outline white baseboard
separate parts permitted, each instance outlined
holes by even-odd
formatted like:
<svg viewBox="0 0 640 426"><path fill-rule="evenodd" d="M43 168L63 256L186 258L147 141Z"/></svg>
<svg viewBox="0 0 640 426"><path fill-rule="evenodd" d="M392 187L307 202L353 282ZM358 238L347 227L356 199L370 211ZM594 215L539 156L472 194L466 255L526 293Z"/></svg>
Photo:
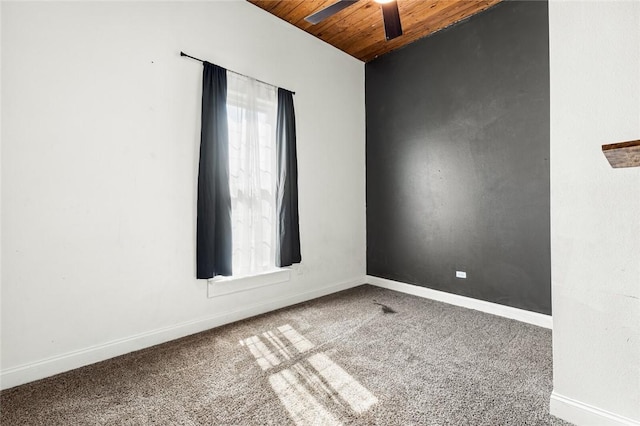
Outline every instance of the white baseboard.
<svg viewBox="0 0 640 426"><path fill-rule="evenodd" d="M376 286L393 290L450 304L480 311L516 320L545 328L552 329L552 316L507 306L480 300L414 285L368 275L366 282Z"/></svg>
<svg viewBox="0 0 640 426"><path fill-rule="evenodd" d="M639 426L640 422L593 406L561 395L553 391L550 398L550 413L555 416L580 426Z"/></svg>
<svg viewBox="0 0 640 426"><path fill-rule="evenodd" d="M250 305L234 311L197 319L135 335L52 357L35 362L0 371L0 389L6 389L37 380L128 353L173 340L254 316L313 299L357 286L365 283L365 277L361 277L314 290Z"/></svg>

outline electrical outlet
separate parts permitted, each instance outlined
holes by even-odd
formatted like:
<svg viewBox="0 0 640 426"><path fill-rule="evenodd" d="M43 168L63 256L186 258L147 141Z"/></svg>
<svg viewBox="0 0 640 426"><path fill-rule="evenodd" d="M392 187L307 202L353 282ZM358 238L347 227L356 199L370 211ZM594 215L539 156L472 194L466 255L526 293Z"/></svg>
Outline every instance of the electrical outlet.
<svg viewBox="0 0 640 426"><path fill-rule="evenodd" d="M465 271L456 271L456 278L460 278L465 279L467 278L467 275Z"/></svg>

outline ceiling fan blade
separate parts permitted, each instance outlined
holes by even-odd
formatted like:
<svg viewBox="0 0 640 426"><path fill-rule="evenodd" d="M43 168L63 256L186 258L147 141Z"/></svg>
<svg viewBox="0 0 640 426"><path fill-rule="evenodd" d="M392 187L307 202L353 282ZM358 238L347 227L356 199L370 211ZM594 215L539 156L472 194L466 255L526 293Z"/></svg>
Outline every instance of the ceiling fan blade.
<svg viewBox="0 0 640 426"><path fill-rule="evenodd" d="M319 11L308 16L304 19L308 22L315 25L351 5L360 0L340 0L335 3Z"/></svg>
<svg viewBox="0 0 640 426"><path fill-rule="evenodd" d="M387 41L397 37L403 34L401 25L399 12L398 8L397 1L391 1L393 2L385 3L381 4L382 11L386 38Z"/></svg>

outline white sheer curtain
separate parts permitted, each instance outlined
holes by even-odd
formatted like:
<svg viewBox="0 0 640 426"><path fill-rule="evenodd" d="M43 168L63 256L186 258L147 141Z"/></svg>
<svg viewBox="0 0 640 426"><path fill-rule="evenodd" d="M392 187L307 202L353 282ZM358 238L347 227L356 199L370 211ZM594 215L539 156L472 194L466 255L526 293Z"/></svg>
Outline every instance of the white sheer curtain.
<svg viewBox="0 0 640 426"><path fill-rule="evenodd" d="M245 276L275 269L275 184L276 162L275 137L277 106L277 88L229 71L227 103L229 134L230 188L232 207L232 220L233 276Z"/></svg>

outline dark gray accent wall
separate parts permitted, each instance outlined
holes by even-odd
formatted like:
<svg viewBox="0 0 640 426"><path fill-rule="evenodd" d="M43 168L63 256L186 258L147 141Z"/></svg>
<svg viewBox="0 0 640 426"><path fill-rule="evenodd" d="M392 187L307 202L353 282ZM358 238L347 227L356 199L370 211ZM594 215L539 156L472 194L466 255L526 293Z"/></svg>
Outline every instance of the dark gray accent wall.
<svg viewBox="0 0 640 426"><path fill-rule="evenodd" d="M551 314L550 251L549 92L548 3L544 1L508 1L450 28L366 64L367 188L367 268L368 274L546 314ZM467 279L455 278L455 270L466 271Z"/></svg>

